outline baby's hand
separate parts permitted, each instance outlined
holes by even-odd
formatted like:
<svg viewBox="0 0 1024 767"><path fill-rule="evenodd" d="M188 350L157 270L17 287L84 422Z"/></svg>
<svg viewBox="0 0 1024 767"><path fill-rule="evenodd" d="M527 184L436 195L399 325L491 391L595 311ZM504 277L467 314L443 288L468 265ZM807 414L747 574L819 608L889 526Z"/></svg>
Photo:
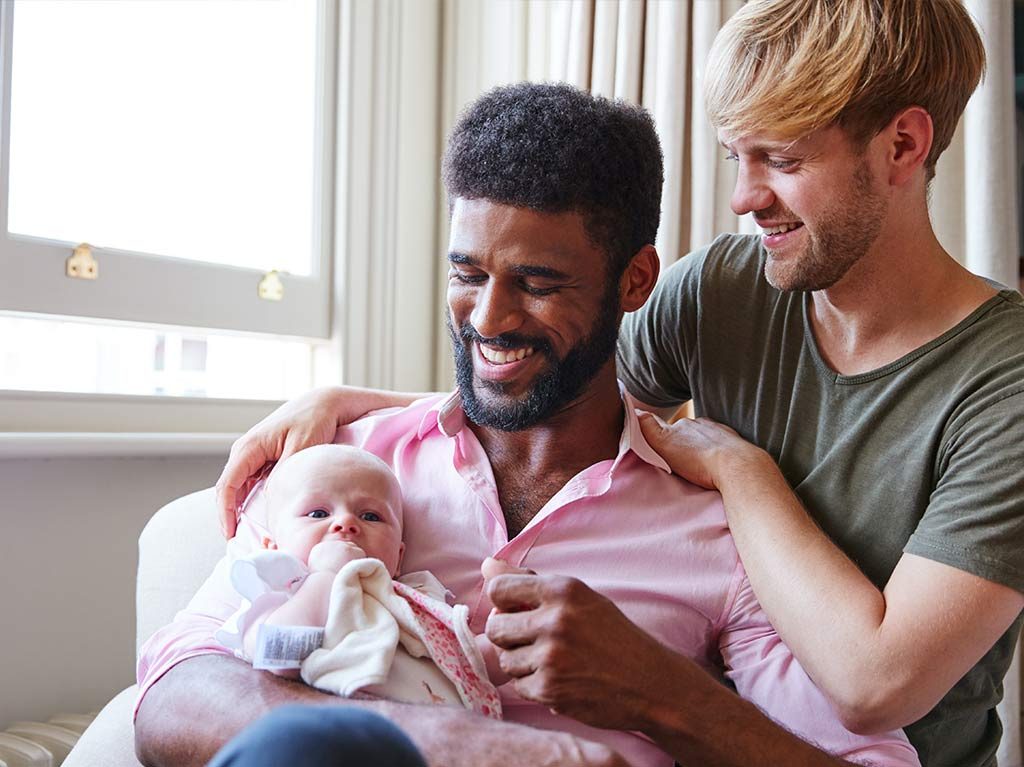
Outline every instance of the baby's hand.
<svg viewBox="0 0 1024 767"><path fill-rule="evenodd" d="M310 550L308 565L311 571L326 571L336 573L346 564L357 559L365 558L366 554L360 547L353 543L340 540L321 541Z"/></svg>

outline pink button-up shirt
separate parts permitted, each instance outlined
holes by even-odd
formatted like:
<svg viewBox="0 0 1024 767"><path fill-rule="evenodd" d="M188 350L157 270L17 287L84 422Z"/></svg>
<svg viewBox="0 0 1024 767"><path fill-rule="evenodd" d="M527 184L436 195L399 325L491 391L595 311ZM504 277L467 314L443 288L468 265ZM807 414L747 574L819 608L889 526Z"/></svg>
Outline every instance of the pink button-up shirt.
<svg viewBox="0 0 1024 767"><path fill-rule="evenodd" d="M516 538L509 541L488 456L466 423L458 395L423 399L407 408L379 412L338 431L335 442L357 445L374 453L391 465L404 490L404 571L430 570L470 611L471 628L482 633L491 606L483 592L480 564L487 555L542 573L575 576L613 601L628 618L669 648L692 659L714 675L730 679L737 691L789 730L850 761L876 765L918 765L915 752L901 732L875 736L859 736L844 730L832 709L776 635L752 593L727 527L721 497L676 477L643 438L632 400L626 395L626 418L617 456L584 469L552 497ZM228 544L228 553L185 610L144 644L138 667L140 696L174 664L200 654L231 653L214 641L213 634L240 605L227 576L231 561L258 546L258 537L244 516L237 536ZM674 761L642 734L593 729L517 696L510 683L500 688L505 719L569 732L610 745L636 767L669 767ZM258 496L246 510L257 519L261 513Z"/></svg>

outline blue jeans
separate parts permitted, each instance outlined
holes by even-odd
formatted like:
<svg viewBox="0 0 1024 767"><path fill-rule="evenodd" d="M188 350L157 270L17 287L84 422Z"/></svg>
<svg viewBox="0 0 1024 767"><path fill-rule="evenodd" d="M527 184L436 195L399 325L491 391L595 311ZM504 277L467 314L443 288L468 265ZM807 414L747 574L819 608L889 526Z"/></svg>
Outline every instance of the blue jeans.
<svg viewBox="0 0 1024 767"><path fill-rule="evenodd" d="M247 727L226 744L215 756L207 767L426 767L425 761L407 736L396 726L386 719L372 712L354 707L287 705L276 709Z"/></svg>

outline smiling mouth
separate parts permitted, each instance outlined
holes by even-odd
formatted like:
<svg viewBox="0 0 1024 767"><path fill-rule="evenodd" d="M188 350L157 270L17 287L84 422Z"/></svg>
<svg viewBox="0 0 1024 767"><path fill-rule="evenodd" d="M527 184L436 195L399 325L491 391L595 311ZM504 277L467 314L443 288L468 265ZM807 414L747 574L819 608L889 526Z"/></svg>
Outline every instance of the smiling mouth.
<svg viewBox="0 0 1024 767"><path fill-rule="evenodd" d="M498 349L487 346L478 342L477 346L480 350L482 357L488 362L495 365L505 365L522 360L527 357L532 355L535 351L533 347L521 347L517 349Z"/></svg>
<svg viewBox="0 0 1024 767"><path fill-rule="evenodd" d="M771 227L760 226L765 236L770 236L783 234L801 227L803 226L802 222L794 222L792 223L786 223Z"/></svg>

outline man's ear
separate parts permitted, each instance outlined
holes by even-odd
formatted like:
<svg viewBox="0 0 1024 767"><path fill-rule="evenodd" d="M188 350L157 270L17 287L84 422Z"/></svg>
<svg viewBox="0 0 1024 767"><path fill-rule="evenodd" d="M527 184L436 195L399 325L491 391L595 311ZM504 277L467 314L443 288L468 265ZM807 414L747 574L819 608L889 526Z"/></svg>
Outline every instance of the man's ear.
<svg viewBox="0 0 1024 767"><path fill-rule="evenodd" d="M261 544L262 548L270 550L277 550L278 547L276 543L268 537L261 537Z"/></svg>
<svg viewBox="0 0 1024 767"><path fill-rule="evenodd" d="M631 312L640 308L647 300L654 288L660 272L660 261L657 253L653 245L646 245L633 256L620 280L620 306L624 312Z"/></svg>
<svg viewBox="0 0 1024 767"><path fill-rule="evenodd" d="M888 167L889 183L895 186L902 186L917 172L923 170L932 146L934 135L931 116L924 108L917 106L910 106L898 112L876 138L884 142Z"/></svg>

